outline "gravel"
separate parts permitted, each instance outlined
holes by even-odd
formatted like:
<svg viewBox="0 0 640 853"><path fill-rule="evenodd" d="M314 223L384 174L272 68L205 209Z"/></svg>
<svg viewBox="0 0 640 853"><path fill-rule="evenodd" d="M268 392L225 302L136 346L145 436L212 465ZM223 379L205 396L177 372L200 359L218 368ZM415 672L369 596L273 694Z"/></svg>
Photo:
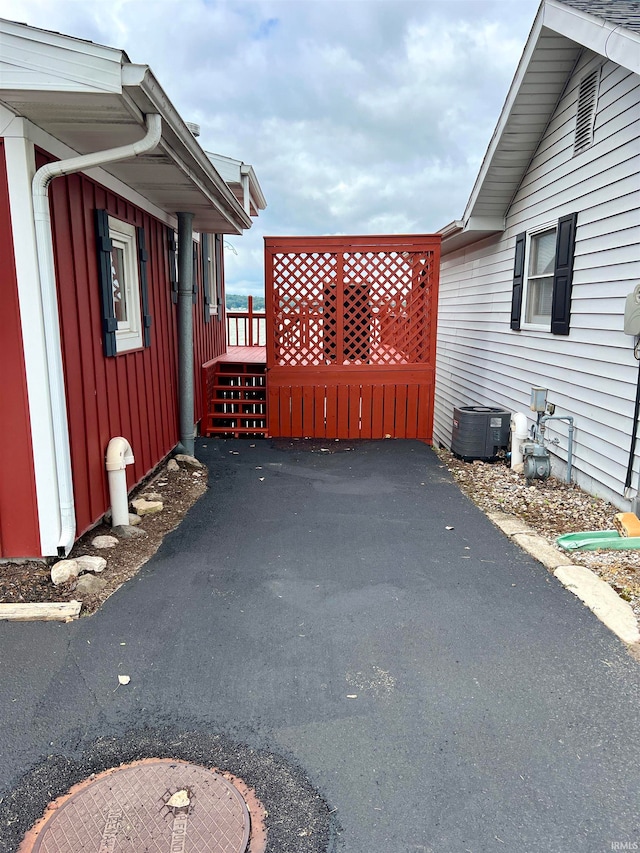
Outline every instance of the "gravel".
<svg viewBox="0 0 640 853"><path fill-rule="evenodd" d="M456 480L461 489L485 512L497 511L511 514L526 521L534 530L553 544L561 534L590 530L614 530L614 516L621 510L602 499L588 495L575 485L562 482L554 478L544 481L535 481L530 487L522 475L512 471L501 461L490 463L475 461L470 463L461 461L445 450L439 450L438 454ZM572 551L568 557L568 562L588 567L608 583L629 604L640 619L640 550L601 551Z"/></svg>

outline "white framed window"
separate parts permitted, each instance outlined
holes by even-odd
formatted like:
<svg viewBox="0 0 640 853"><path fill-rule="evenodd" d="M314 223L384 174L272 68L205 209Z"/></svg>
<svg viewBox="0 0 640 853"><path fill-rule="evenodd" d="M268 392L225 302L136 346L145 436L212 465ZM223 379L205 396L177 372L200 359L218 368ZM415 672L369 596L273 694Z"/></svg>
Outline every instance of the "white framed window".
<svg viewBox="0 0 640 853"><path fill-rule="evenodd" d="M526 253L526 272L524 282L523 298L524 308L524 327L543 328L548 331L551 323L556 252L557 230L556 225L542 227L528 234Z"/></svg>
<svg viewBox="0 0 640 853"><path fill-rule="evenodd" d="M113 301L113 313L117 322L116 337L116 352L125 352L143 347L143 332L141 320L140 285L138 267L136 227L110 216L108 217L109 237L112 243L111 252L111 297Z"/></svg>

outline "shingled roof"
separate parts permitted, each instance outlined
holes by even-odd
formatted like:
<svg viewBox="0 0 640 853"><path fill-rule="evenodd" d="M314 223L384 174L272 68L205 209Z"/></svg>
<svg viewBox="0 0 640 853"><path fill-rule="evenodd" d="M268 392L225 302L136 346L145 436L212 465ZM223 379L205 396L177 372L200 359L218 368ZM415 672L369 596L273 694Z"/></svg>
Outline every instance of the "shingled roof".
<svg viewBox="0 0 640 853"><path fill-rule="evenodd" d="M607 21L618 26L640 33L640 2L636 0L560 0L563 4Z"/></svg>

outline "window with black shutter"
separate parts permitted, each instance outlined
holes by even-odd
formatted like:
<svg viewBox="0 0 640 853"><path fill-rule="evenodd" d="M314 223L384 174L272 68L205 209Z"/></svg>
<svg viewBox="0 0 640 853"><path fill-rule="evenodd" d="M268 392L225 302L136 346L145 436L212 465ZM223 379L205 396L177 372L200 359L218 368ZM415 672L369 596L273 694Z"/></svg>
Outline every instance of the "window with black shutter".
<svg viewBox="0 0 640 853"><path fill-rule="evenodd" d="M511 328L514 330L520 330L520 325L524 272L526 233L523 233L516 236L514 270L512 296L511 319Z"/></svg>
<svg viewBox="0 0 640 853"><path fill-rule="evenodd" d="M568 335L570 326L571 292L577 213L560 218L556 224L547 225L517 236L516 241L511 316L511 328L515 330L526 329L549 331L553 334Z"/></svg>
<svg viewBox="0 0 640 853"><path fill-rule="evenodd" d="M169 278L171 290L171 297L174 304L178 303L178 286L177 263L177 244L175 232L172 227L167 227L167 233L168 260L169 268Z"/></svg>
<svg viewBox="0 0 640 853"><path fill-rule="evenodd" d="M145 348L150 346L151 342L151 333L152 319L149 305L148 282L148 254L146 249L145 234L144 228L138 226L137 231L138 261L139 267L140 292L142 307L142 319L143 341Z"/></svg>
<svg viewBox="0 0 640 853"><path fill-rule="evenodd" d="M193 240L192 251L192 303L196 305L198 296L198 248L197 243Z"/></svg>
<svg viewBox="0 0 640 853"><path fill-rule="evenodd" d="M147 278L147 256L143 229L109 215L106 210L96 210L95 215L104 354L108 357L150 345L151 316L149 309Z"/></svg>
<svg viewBox="0 0 640 853"><path fill-rule="evenodd" d="M571 214L560 219L558 223L556 252L554 273L553 296L551 315L551 330L552 334L568 335L570 331L570 319L571 297L577 214Z"/></svg>

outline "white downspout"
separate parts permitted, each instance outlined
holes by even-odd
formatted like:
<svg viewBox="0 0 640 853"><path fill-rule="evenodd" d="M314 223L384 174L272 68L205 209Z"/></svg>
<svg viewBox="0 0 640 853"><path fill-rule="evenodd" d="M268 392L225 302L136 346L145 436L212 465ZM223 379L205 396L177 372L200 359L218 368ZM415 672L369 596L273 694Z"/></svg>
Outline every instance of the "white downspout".
<svg viewBox="0 0 640 853"><path fill-rule="evenodd" d="M133 158L156 148L161 138L161 117L157 114L147 114L146 119L147 132L144 138L132 144L50 163L37 170L32 181L32 194L40 291L44 322L48 380L51 403L51 413L60 520L60 536L58 544L58 555L66 556L75 542L76 527L71 462L58 307L52 232L48 194L48 186L54 178L110 163Z"/></svg>

